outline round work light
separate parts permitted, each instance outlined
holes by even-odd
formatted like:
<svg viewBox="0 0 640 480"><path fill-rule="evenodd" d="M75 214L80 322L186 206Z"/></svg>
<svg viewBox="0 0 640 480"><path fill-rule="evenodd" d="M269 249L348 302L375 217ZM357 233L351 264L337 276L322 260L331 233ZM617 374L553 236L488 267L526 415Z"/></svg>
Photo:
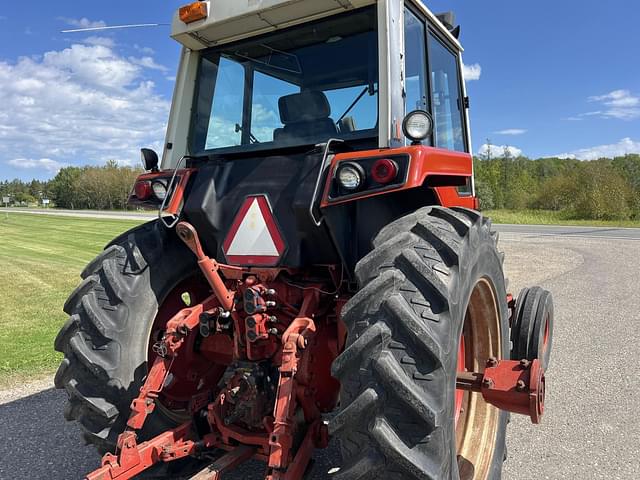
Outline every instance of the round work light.
<svg viewBox="0 0 640 480"><path fill-rule="evenodd" d="M341 188L348 191L356 191L364 184L365 176L364 170L358 165L351 162L340 167L337 173L337 179Z"/></svg>
<svg viewBox="0 0 640 480"><path fill-rule="evenodd" d="M153 192L156 198L161 201L165 199L167 195L167 184L163 181L158 181L160 180L152 182L152 186Z"/></svg>
<svg viewBox="0 0 640 480"><path fill-rule="evenodd" d="M416 110L408 113L403 122L403 131L406 137L416 144L420 143L426 139L431 135L433 127L433 121L431 116L428 112L421 110Z"/></svg>

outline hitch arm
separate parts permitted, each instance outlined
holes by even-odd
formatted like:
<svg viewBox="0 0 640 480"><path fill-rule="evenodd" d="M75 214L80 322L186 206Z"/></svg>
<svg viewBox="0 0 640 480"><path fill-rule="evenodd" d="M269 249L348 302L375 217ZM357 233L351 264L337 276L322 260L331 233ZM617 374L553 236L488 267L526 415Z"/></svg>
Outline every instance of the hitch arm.
<svg viewBox="0 0 640 480"><path fill-rule="evenodd" d="M142 428L146 419L155 409L155 402L163 387L175 358L187 335L194 329L199 326L201 313L214 308L217 299L213 296L206 299L203 303L190 308L184 309L174 316L167 324L167 329L162 340L153 346L157 356L137 397L132 402L130 416L126 427L135 430Z"/></svg>
<svg viewBox="0 0 640 480"><path fill-rule="evenodd" d="M210 285L214 293L224 310L231 311L233 307L235 294L226 287L223 280L218 272L223 268L237 270L229 266L222 266L205 254L200 241L196 229L190 224L184 221L177 224L176 231L179 237L195 255L199 266L203 274Z"/></svg>
<svg viewBox="0 0 640 480"><path fill-rule="evenodd" d="M191 421L175 429L167 431L151 440L138 445L136 441L136 434L130 431L122 433L118 441L120 450L119 455L107 454L103 457L102 467L88 475L84 480L121 480L130 479L159 462L170 462L194 454L196 450L196 443L186 437L190 435Z"/></svg>
<svg viewBox="0 0 640 480"><path fill-rule="evenodd" d="M457 372L456 389L480 393L486 402L506 411L529 416L534 424L540 424L544 411L545 389L545 375L539 360L524 360L518 361L489 358L484 373L466 372Z"/></svg>

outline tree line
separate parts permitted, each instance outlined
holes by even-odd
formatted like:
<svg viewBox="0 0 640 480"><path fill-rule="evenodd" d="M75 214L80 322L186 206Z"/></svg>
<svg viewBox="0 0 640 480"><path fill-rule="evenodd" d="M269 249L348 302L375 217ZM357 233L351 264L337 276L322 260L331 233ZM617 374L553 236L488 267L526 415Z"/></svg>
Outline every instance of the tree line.
<svg viewBox="0 0 640 480"><path fill-rule="evenodd" d="M105 166L68 167L61 169L51 181L39 181L23 182L19 180L0 182L0 197L11 197L11 205L25 206L42 204L42 200L48 199L54 207L68 209L86 209L107 210L126 209L128 197L137 176L142 173L140 169L120 166L114 161L109 161Z"/></svg>
<svg viewBox="0 0 640 480"><path fill-rule="evenodd" d="M521 156L513 157L507 149L499 156L474 158L476 189L483 210L499 209L522 210L526 209L559 211L568 219L623 220L640 218L640 155L633 154L611 159L606 158L590 161L554 158L531 159ZM62 168L53 180L23 182L19 180L0 182L0 197L10 196L13 205L30 205L41 203L42 199L49 199L55 207L73 209L126 209L126 202L136 177L142 172L138 169L118 166L116 162L109 162L103 166L71 167Z"/></svg>
<svg viewBox="0 0 640 480"><path fill-rule="evenodd" d="M640 219L640 154L631 154L611 159L606 158L590 161L582 161L573 159L545 158L532 160L522 156L512 157L506 149L501 156L490 158L474 158L476 189L483 210L498 209L523 210L528 209L557 211L568 219L617 220Z"/></svg>

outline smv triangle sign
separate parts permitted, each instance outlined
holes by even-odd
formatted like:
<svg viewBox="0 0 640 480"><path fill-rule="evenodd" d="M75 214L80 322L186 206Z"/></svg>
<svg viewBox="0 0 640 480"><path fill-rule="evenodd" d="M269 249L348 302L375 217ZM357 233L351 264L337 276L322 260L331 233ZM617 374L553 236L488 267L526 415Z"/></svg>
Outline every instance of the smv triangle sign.
<svg viewBox="0 0 640 480"><path fill-rule="evenodd" d="M285 250L285 243L274 219L273 214L266 196L260 195L248 197L240 209L223 244L223 250L228 263L240 265L265 266L276 266Z"/></svg>

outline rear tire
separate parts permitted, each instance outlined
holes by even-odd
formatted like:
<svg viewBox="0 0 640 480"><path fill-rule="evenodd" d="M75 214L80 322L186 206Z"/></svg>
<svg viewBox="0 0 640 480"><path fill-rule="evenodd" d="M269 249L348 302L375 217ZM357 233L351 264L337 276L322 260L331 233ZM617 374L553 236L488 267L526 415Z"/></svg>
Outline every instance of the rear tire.
<svg viewBox="0 0 640 480"><path fill-rule="evenodd" d="M490 221L473 210L427 207L389 224L375 238L373 251L358 263L355 273L361 290L343 307L342 316L349 333L346 349L334 363L332 372L341 382L341 410L330 425L330 432L339 437L343 458L343 468L335 477L339 480L362 480L382 478L386 480L494 480L500 478L505 452L505 437L508 414L486 404L478 394L465 395L466 411L456 429L455 387L460 339L464 336L466 344L466 366L482 371L488 356L509 357L509 346L506 296L501 254L497 250L497 235L491 231ZM494 308L494 327L490 325L489 304ZM493 334L483 336L484 323Z"/></svg>
<svg viewBox="0 0 640 480"><path fill-rule="evenodd" d="M55 349L65 354L55 378L56 387L67 391L68 402L65 408L65 419L79 423L85 442L94 445L100 453L114 451L118 435L124 430L129 416L131 400L137 396L147 373L147 362L150 333L159 306L174 287L197 270L193 255L174 235L156 222L151 222L126 233L112 242L81 274L83 280L66 302L63 310L71 316L55 339ZM157 409L147 420L138 437L140 443L178 425ZM171 466L165 466L166 475L170 475Z"/></svg>

